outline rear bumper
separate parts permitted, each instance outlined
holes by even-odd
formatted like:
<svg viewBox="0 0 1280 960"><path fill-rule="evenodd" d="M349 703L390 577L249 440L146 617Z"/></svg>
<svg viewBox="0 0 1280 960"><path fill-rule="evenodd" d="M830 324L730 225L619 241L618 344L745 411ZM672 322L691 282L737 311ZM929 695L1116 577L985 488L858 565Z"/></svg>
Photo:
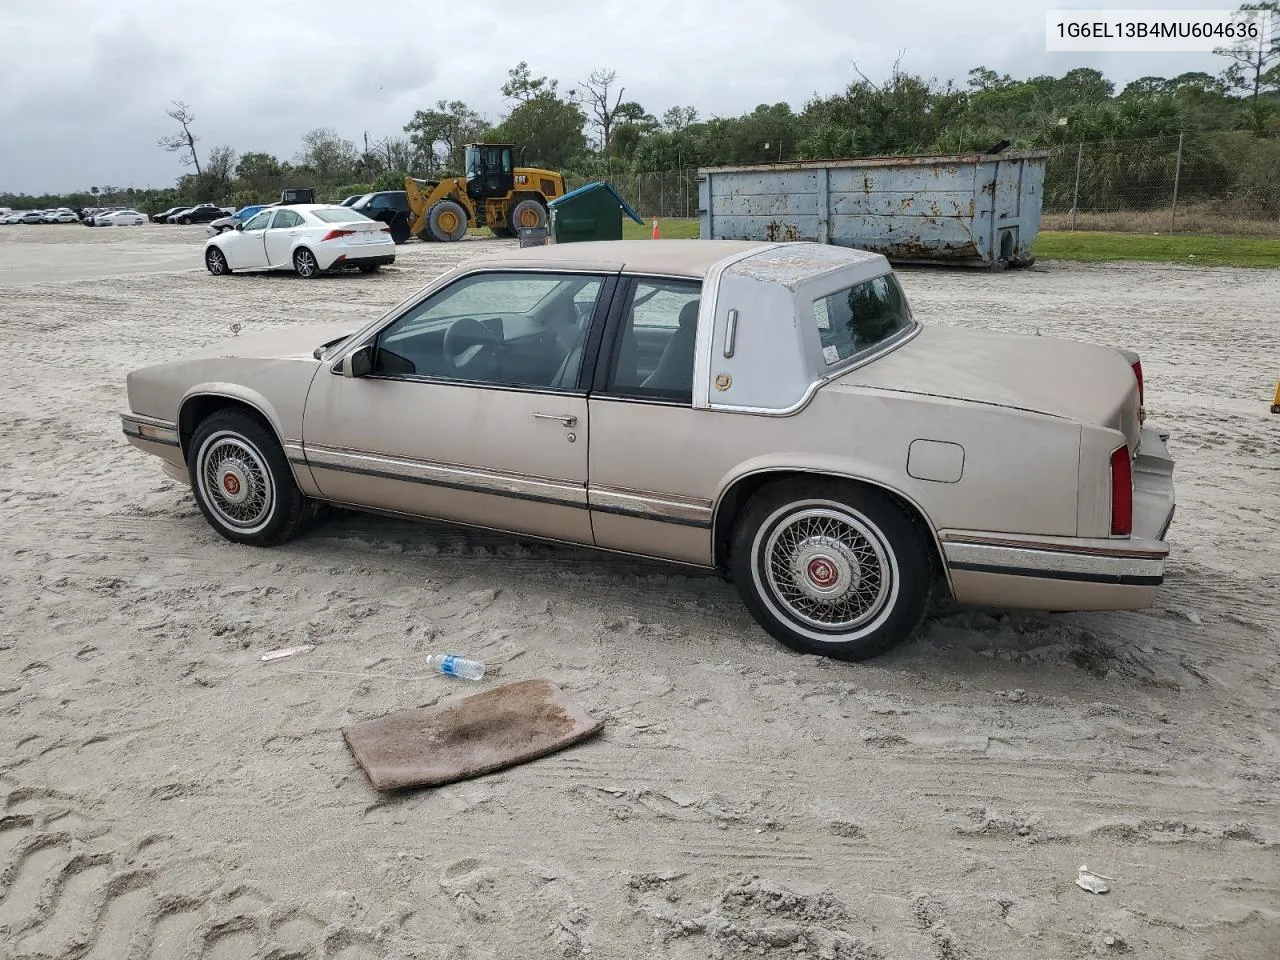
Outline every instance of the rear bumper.
<svg viewBox="0 0 1280 960"><path fill-rule="evenodd" d="M939 534L955 601L966 604L1047 610L1102 610L1141 609L1151 605L1163 580L1169 548L1164 540L1174 514L1173 461L1168 452L1165 435L1144 427L1134 467L1134 535L1128 538L1081 538L1026 536L946 529Z"/></svg>
<svg viewBox="0 0 1280 960"><path fill-rule="evenodd" d="M394 263L396 255L396 249L393 241L388 238L387 243L367 244L353 244L333 249L316 251L317 262L322 269L340 268L345 265L374 265L385 266Z"/></svg>

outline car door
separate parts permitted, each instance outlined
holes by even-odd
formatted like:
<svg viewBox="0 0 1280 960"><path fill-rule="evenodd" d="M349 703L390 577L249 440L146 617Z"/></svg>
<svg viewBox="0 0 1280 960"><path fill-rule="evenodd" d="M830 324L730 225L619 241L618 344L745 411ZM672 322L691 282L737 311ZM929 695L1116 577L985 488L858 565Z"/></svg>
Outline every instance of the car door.
<svg viewBox="0 0 1280 960"><path fill-rule="evenodd" d="M361 344L352 344L341 359L316 375L305 404L303 433L304 455L320 492L328 500L585 544L593 542L586 497L589 436L584 374L615 280L607 273L546 271L478 272L463 276L406 309ZM360 356L368 357L368 375L354 375Z"/></svg>
<svg viewBox="0 0 1280 960"><path fill-rule="evenodd" d="M269 209L260 212L245 223L243 230L233 232L225 235L224 239L218 241L232 269L266 268L267 264L265 246L265 234L275 210Z"/></svg>
<svg viewBox="0 0 1280 960"><path fill-rule="evenodd" d="M267 264L272 267L286 267L292 264L293 247L300 235L304 222L302 216L294 210L278 209L270 226L264 233Z"/></svg>
<svg viewBox="0 0 1280 960"><path fill-rule="evenodd" d="M620 282L596 363L595 384L588 403L592 428L588 495L595 541L602 547L696 563L708 563L711 557L711 498L718 475L707 441L715 439L714 413L692 408L694 352L702 282L684 278L624 277Z"/></svg>

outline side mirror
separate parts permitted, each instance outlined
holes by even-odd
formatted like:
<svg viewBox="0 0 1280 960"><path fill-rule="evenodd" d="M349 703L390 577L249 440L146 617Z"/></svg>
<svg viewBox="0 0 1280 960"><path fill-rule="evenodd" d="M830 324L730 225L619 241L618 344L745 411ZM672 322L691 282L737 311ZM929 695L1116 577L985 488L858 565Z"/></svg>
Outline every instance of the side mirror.
<svg viewBox="0 0 1280 960"><path fill-rule="evenodd" d="M344 362L343 375L349 378L358 378L367 376L372 372L373 344L364 344L348 356Z"/></svg>
<svg viewBox="0 0 1280 960"><path fill-rule="evenodd" d="M237 221L234 228L238 231L243 231L244 227L244 221Z"/></svg>

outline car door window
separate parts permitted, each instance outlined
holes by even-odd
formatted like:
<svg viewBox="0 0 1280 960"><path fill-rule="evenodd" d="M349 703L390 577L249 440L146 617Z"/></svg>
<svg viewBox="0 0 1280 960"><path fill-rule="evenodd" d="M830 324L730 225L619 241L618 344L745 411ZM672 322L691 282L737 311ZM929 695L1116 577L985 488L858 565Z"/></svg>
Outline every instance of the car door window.
<svg viewBox="0 0 1280 960"><path fill-rule="evenodd" d="M281 210L277 212L273 226L274 229L292 228L301 225L303 221L300 215L293 211L285 210Z"/></svg>
<svg viewBox="0 0 1280 960"><path fill-rule="evenodd" d="M476 383L550 389L576 389L587 332L603 282L603 276L582 274L480 273L459 280L410 309L381 332L376 341L372 372L379 376L422 377Z"/></svg>
<svg viewBox="0 0 1280 960"><path fill-rule="evenodd" d="M274 212L269 210L260 212L249 220L244 227L244 231L262 230L266 228Z"/></svg>
<svg viewBox="0 0 1280 960"><path fill-rule="evenodd" d="M662 399L691 404L695 344L701 285L695 281L651 279L640 278L635 281L632 293L622 315L622 321L613 345L604 394L652 399Z"/></svg>

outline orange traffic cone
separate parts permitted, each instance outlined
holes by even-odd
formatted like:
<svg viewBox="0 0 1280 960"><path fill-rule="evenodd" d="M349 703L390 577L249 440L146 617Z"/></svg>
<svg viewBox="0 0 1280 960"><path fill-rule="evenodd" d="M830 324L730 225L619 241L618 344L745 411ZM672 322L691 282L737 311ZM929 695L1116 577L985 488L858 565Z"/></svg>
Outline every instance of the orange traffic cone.
<svg viewBox="0 0 1280 960"><path fill-rule="evenodd" d="M657 240L661 238L657 215L654 215L652 219L652 239Z"/></svg>

